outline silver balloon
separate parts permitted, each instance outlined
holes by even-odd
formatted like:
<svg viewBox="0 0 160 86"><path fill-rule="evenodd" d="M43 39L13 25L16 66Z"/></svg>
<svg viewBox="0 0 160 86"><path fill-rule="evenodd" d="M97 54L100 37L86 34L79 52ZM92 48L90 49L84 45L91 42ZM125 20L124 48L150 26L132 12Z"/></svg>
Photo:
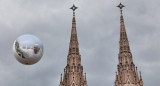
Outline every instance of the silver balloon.
<svg viewBox="0 0 160 86"><path fill-rule="evenodd" d="M13 45L13 49L14 55L19 62L26 65L31 65L36 63L40 60L43 55L43 45L39 38L35 37L37 36L29 35L23 35L19 37L15 40L15 41Z"/></svg>

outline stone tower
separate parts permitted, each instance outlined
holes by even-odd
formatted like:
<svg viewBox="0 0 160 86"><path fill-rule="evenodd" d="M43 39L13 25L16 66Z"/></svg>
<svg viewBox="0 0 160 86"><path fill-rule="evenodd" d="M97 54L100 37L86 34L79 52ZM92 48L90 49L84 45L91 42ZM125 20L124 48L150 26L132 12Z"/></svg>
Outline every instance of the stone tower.
<svg viewBox="0 0 160 86"><path fill-rule="evenodd" d="M67 65L64 70L64 75L62 79L62 73L61 76L60 85L58 86L87 86L86 74L86 72L84 76L83 73L83 66L81 64L81 56L79 52L79 47L76 28L75 12L75 11L77 8L74 4L70 9L74 10L73 11L73 16L72 25L71 36L70 41L69 50L67 58Z"/></svg>
<svg viewBox="0 0 160 86"><path fill-rule="evenodd" d="M132 53L131 53L129 44L126 31L124 23L124 21L122 13L122 8L125 6L120 3L117 7L121 8L120 9L120 34L119 49L119 53L118 60L119 58L119 63L117 67L118 67L118 74L116 71L116 75L115 86L143 86L143 82L141 74L141 71L140 73L140 77L137 69L137 67L135 67L132 57Z"/></svg>

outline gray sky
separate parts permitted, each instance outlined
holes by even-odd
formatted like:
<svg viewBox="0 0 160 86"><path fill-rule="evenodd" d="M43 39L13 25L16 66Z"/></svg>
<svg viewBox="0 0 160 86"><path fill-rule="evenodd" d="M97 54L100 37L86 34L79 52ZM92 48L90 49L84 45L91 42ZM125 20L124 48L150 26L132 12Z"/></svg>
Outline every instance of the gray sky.
<svg viewBox="0 0 160 86"><path fill-rule="evenodd" d="M69 8L74 4L79 7L76 13L76 17L78 36L81 58L82 56L82 64L87 75L88 86L114 86L115 74L117 70L118 59L119 37L120 24L119 17L120 15L119 10L116 6L121 2L117 0L0 0L0 42L0 81L0 86L59 86L60 78L60 74L63 73L64 68L66 65L67 59L66 61L69 45L72 17L72 12ZM142 71L142 75L144 83L144 86L158 86L160 78L159 71L160 73L160 38L160 13L159 8L160 0L121 0L126 7L125 7L123 11L125 22L125 24L135 65L138 66L138 70ZM40 61L36 64L30 66L26 66L21 64L14 58L12 48L13 43L19 36L25 34L32 34L40 38L43 43L44 47L44 55Z"/></svg>

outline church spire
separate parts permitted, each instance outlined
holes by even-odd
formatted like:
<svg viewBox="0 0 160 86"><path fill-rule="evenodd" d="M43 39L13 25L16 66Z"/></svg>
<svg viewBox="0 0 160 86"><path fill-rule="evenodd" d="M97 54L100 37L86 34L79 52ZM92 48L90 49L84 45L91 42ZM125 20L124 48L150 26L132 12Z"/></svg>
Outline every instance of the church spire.
<svg viewBox="0 0 160 86"><path fill-rule="evenodd" d="M77 8L74 4L70 9L74 10L73 11L73 15L72 24L71 36L70 41L69 54L69 55L74 54L79 54L79 50L78 41L76 27L76 22L75 15L75 11L78 7Z"/></svg>
<svg viewBox="0 0 160 86"><path fill-rule="evenodd" d="M120 53L125 52L130 52L130 49L127 35L126 31L123 17L122 8L125 7L124 5L120 3L117 7L121 8L120 9L120 52L119 50Z"/></svg>
<svg viewBox="0 0 160 86"><path fill-rule="evenodd" d="M81 57L79 53L79 47L77 34L76 27L75 11L77 8L74 4L70 9L74 10L73 11L72 27L71 32L70 42L68 55L67 58L67 66L65 67L63 77L62 84L59 85L62 86L87 86L87 82L86 78L84 78L83 70L83 66L81 64Z"/></svg>
<svg viewBox="0 0 160 86"><path fill-rule="evenodd" d="M132 57L132 52L131 54L130 49L127 35L125 27L124 22L122 11L122 8L125 6L120 3L117 7L121 8L120 9L120 34L119 49L119 63L117 67L118 67L117 70L118 68L118 73L116 73L115 86L132 86L130 85L137 86L143 86L143 81L140 80L138 74L137 69L134 64Z"/></svg>

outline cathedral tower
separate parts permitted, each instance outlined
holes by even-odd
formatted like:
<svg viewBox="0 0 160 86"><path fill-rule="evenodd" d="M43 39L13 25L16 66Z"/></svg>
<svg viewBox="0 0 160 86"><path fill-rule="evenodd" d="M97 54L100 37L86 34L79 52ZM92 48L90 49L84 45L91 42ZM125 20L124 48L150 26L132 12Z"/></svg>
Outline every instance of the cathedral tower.
<svg viewBox="0 0 160 86"><path fill-rule="evenodd" d="M132 53L131 53L129 44L127 35L125 27L124 22L122 11L122 8L125 6L120 3L117 7L121 8L120 9L120 34L119 49L119 53L118 60L119 58L119 63L117 67L118 67L118 74L116 71L116 75L115 86L143 86L143 81L141 76L141 72L140 75L140 77L137 69L137 67L135 67L132 57Z"/></svg>
<svg viewBox="0 0 160 86"><path fill-rule="evenodd" d="M69 49L67 59L67 65L64 70L64 75L62 79L62 73L61 76L60 85L58 86L87 86L86 74L86 72L84 76L83 71L83 66L81 64L81 56L79 52L79 47L77 34L76 27L75 12L75 11L77 8L74 4L70 9L74 10L73 11L72 27L70 41Z"/></svg>

